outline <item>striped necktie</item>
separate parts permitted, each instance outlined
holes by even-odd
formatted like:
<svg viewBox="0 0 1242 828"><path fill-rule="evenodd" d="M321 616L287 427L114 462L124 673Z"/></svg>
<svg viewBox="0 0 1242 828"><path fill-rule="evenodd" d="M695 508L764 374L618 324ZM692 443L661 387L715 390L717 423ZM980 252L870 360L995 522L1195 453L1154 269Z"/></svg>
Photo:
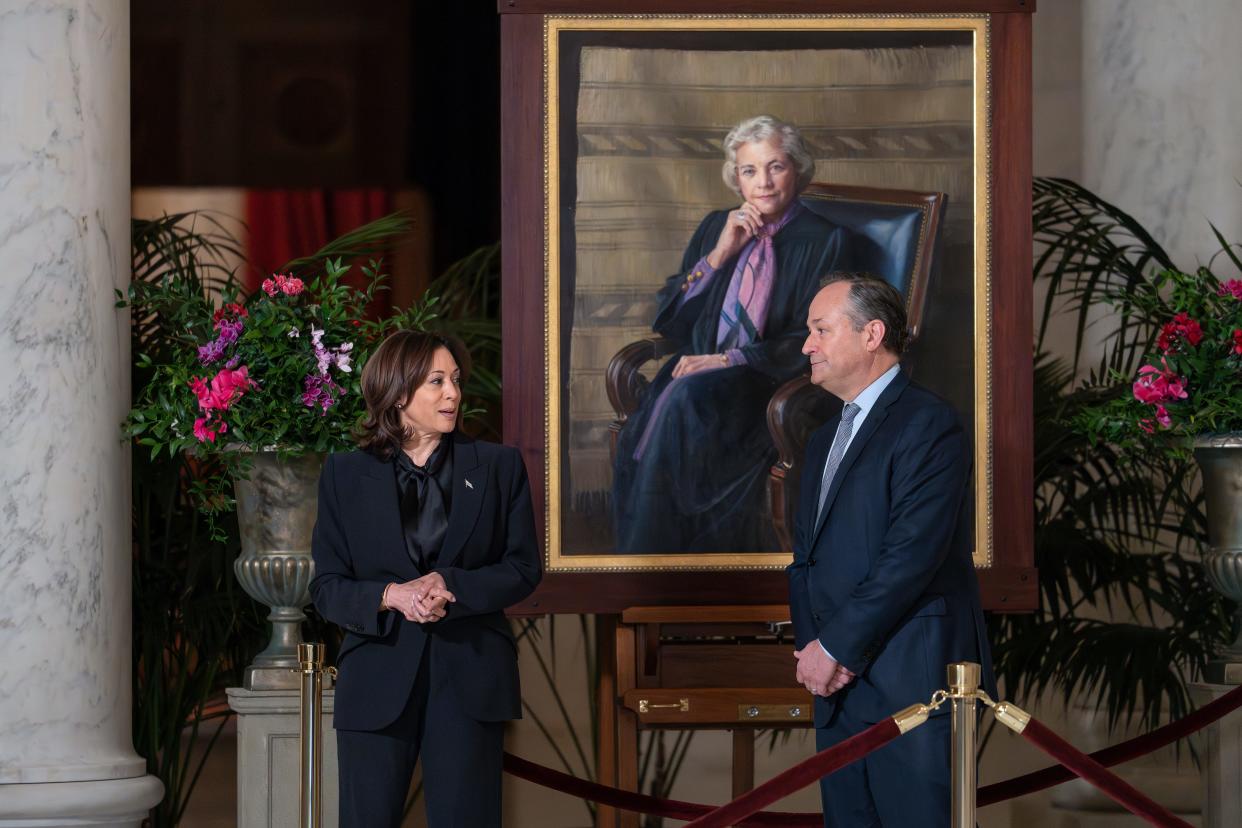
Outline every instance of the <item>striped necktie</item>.
<svg viewBox="0 0 1242 828"><path fill-rule="evenodd" d="M854 419L861 410L859 406L853 403L849 403L844 406L841 416L841 421L836 432L825 466L820 488L819 504L816 515L816 527L819 524L830 487L851 438Z"/></svg>

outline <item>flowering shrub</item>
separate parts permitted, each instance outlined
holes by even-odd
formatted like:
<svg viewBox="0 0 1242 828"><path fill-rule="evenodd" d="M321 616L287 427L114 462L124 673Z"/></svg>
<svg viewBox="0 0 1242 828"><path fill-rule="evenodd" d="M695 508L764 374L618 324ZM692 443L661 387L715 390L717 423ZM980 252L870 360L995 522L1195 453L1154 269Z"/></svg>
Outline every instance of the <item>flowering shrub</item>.
<svg viewBox="0 0 1242 828"><path fill-rule="evenodd" d="M137 363L154 371L123 425L124 432L155 455L185 451L222 463L226 474L208 476L199 491L209 512L229 507L228 486L248 466L246 451L275 450L290 455L351 449L352 432L365 410L358 369L384 336L399 328L424 329L436 316L436 297L426 297L408 311L381 321L368 320L365 310L384 280L375 262L362 269L368 280L362 289L341 282L348 269L338 261L327 261L324 273L307 281L284 273L264 280L260 290L243 299L231 288L218 306L201 293L187 292L177 282L134 284L120 304L131 306L135 314L161 314L182 334L170 353L136 355Z"/></svg>
<svg viewBox="0 0 1242 828"><path fill-rule="evenodd" d="M1082 424L1092 433L1119 444L1162 442L1182 451L1189 448L1196 436L1242 430L1242 279L1220 280L1206 267L1193 274L1170 270L1153 277L1152 290L1125 294L1125 300L1153 319L1165 318L1133 376L1113 371L1112 378L1127 383L1125 394L1087 411Z"/></svg>

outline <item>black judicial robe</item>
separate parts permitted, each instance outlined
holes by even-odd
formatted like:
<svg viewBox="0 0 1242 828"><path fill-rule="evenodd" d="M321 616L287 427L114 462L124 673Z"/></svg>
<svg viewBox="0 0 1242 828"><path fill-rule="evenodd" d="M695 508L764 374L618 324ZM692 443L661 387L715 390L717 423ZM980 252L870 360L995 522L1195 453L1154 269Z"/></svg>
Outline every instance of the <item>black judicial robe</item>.
<svg viewBox="0 0 1242 828"><path fill-rule="evenodd" d="M849 268L849 232L805 208L773 236L777 267L762 337L741 349L747 364L696 373L674 385L638 462L634 452L648 426L656 400L670 383L672 370L681 356L719 353L717 338L720 314L738 257L724 263L701 293L679 305L682 288L695 265L713 249L730 211L713 211L701 222L684 253L681 268L660 290L653 330L680 346L646 390L643 403L620 434L614 471L613 508L617 550L624 553L688 553L779 551L775 534L763 519L767 472L777 455L766 426L766 405L777 387L807 369L803 353L808 307L824 274Z"/></svg>

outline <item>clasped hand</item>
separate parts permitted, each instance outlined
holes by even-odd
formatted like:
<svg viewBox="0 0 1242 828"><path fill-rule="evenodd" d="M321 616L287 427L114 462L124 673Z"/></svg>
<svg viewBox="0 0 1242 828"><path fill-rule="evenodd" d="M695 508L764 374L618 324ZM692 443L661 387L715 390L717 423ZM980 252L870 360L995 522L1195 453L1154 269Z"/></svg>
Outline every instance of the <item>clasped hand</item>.
<svg viewBox="0 0 1242 828"><path fill-rule="evenodd" d="M794 651L794 656L797 661L796 674L796 681L805 687L814 695L827 697L843 688L855 678L855 674L827 655L817 640L812 640L800 650Z"/></svg>
<svg viewBox="0 0 1242 828"><path fill-rule="evenodd" d="M431 572L423 577L400 584L395 583L388 587L384 601L386 608L399 612L408 620L421 623L431 623L446 616L446 604L457 601L455 597L448 589L442 575L437 572Z"/></svg>

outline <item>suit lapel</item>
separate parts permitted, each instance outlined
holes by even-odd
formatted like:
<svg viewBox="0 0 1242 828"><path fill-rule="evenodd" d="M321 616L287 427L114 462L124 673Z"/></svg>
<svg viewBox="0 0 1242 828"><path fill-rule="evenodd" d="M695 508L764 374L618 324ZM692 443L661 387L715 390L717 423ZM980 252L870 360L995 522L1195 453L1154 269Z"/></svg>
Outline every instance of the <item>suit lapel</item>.
<svg viewBox="0 0 1242 828"><path fill-rule="evenodd" d="M392 463L374 458L374 462L360 479L368 494L367 502L373 504L376 512L377 537L381 538L381 552L388 560L391 569L396 573L409 574L410 580L422 574L406 550L401 519L398 488Z"/></svg>
<svg viewBox="0 0 1242 828"><path fill-rule="evenodd" d="M837 496L850 469L867 444L869 440L886 418L888 407L902 392L910 381L903 371L899 371L880 395L864 420L858 432L854 435L844 456L833 477L823 507L820 511L811 542L812 547L817 541ZM823 464L821 462L821 486ZM819 494L817 487L817 506ZM828 459L826 454L823 463Z"/></svg>
<svg viewBox="0 0 1242 828"><path fill-rule="evenodd" d="M449 522L436 566L441 567L452 566L458 558L478 519L488 478L488 465L478 463L477 449L474 441L453 433L453 492Z"/></svg>

